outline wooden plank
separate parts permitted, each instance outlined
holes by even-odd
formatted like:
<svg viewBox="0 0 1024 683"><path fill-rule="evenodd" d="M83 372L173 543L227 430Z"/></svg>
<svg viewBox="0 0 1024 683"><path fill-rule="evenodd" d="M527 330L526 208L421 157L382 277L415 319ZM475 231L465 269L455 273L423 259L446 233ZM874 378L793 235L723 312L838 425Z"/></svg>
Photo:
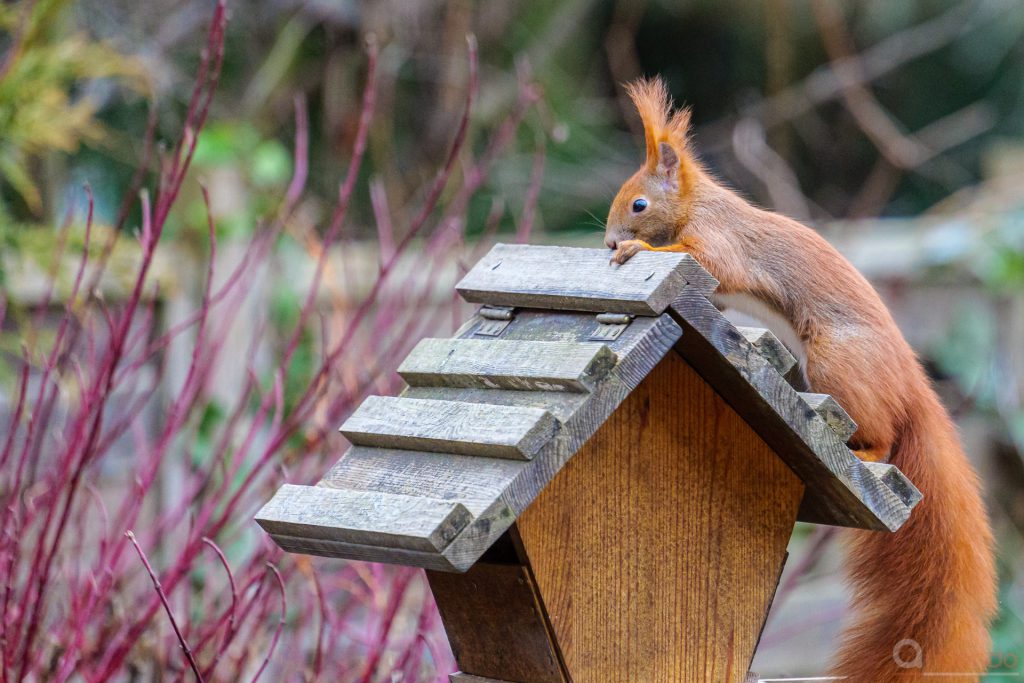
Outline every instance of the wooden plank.
<svg viewBox="0 0 1024 683"><path fill-rule="evenodd" d="M897 494L904 503L910 507L916 505L922 498L922 494L912 482L894 465L887 463L862 461L861 465Z"/></svg>
<svg viewBox="0 0 1024 683"><path fill-rule="evenodd" d="M369 447L354 446L326 473L319 486L357 491L378 492L442 500L460 501L476 519L502 498L504 492L524 469L528 462L502 459L484 459L471 456L415 451L402 451Z"/></svg>
<svg viewBox="0 0 1024 683"><path fill-rule="evenodd" d="M765 328L759 328L738 326L737 329L753 346L779 373L785 377L797 366L797 360L783 343L769 330Z"/></svg>
<svg viewBox="0 0 1024 683"><path fill-rule="evenodd" d="M513 681L525 683L565 683L556 645L537 593L535 584L527 568L519 564L498 564L480 561L464 574L428 571L427 575L452 651L465 678L452 679L462 681Z"/></svg>
<svg viewBox="0 0 1024 683"><path fill-rule="evenodd" d="M286 536L423 551L442 551L473 519L466 508L457 502L386 493L344 490L285 484L257 514L256 521L272 536Z"/></svg>
<svg viewBox="0 0 1024 683"><path fill-rule="evenodd" d="M285 552L333 558L408 566L452 572L464 571L467 566L456 566L446 555L433 551L422 551L342 542L279 534L270 534L273 541Z"/></svg>
<svg viewBox="0 0 1024 683"><path fill-rule="evenodd" d="M589 393L438 387L412 387L406 390L417 397L545 408L563 422L560 430L528 461L359 446L352 447L320 482L321 486L351 492L380 493L460 503L474 518L440 553L366 545L283 534L274 537L285 550L337 557L396 563L448 571L467 571L510 526L519 514L665 355L679 338L682 330L668 314L654 318L636 318L616 340L606 343L617 362L594 383ZM576 341L593 327L593 315L526 311L518 315L508 333L516 341L532 342L545 337ZM592 343L583 346L603 347Z"/></svg>
<svg viewBox="0 0 1024 683"><path fill-rule="evenodd" d="M454 401L376 396L369 396L344 424L339 431L355 445L420 450L455 454L528 460L554 435L558 425L553 416L542 408L508 406Z"/></svg>
<svg viewBox="0 0 1024 683"><path fill-rule="evenodd" d="M770 604L803 493L803 484L751 428L679 356L668 355L518 518L515 526L536 580L570 677L577 683L652 681L743 681Z"/></svg>
<svg viewBox="0 0 1024 683"><path fill-rule="evenodd" d="M510 682L492 678L486 678L461 672L457 672L449 675L449 683L510 683Z"/></svg>
<svg viewBox="0 0 1024 683"><path fill-rule="evenodd" d="M800 395L809 406L829 425L839 438L845 443L857 431L857 424L831 395L806 392L800 392Z"/></svg>
<svg viewBox="0 0 1024 683"><path fill-rule="evenodd" d="M895 531L909 518L910 508L896 492L873 476L864 476L859 460L799 395L716 308L697 291L685 290L669 310L685 330L675 348L697 371L761 436L804 482L807 489L799 517L803 521L858 528Z"/></svg>
<svg viewBox="0 0 1024 683"><path fill-rule="evenodd" d="M605 344L550 341L455 339L425 339L418 343L398 368L398 373L410 386L446 386L450 387L582 392L590 391L596 382L606 375L616 363L616 356Z"/></svg>
<svg viewBox="0 0 1024 683"><path fill-rule="evenodd" d="M496 244L457 285L456 289L467 302L517 307L621 313L650 316L661 314L688 282L709 296L718 284L688 253L640 252L622 266L609 263L609 250L548 246Z"/></svg>

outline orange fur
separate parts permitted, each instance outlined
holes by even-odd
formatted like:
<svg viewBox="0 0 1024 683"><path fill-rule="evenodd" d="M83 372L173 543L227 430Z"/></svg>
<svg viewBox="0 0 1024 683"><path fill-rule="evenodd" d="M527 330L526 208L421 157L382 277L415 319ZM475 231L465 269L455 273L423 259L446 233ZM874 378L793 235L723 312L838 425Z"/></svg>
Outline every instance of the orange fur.
<svg viewBox="0 0 1024 683"><path fill-rule="evenodd" d="M832 674L860 683L915 680L924 672L984 672L988 661L988 626L997 606L992 533L981 498L979 480L963 452L955 428L916 357L874 289L854 267L813 230L786 217L758 209L712 178L694 157L685 139L690 114L672 114L665 84L658 80L634 83L628 89L644 122L647 156L644 166L622 186L610 209L605 240L620 264L642 249L687 250L720 281L720 294L751 294L787 319L805 346L807 377L814 391L832 394L860 426L849 444L862 456L876 459L885 453L925 494L904 527L895 533L848 531L848 566L854 593L852 622L842 635ZM894 656L894 647L909 638L919 645L924 668L901 668L896 661L909 661L914 651L908 644ZM639 212L633 211L634 201L642 196L649 204ZM977 680L976 674L942 680ZM677 174L667 177L666 166Z"/></svg>

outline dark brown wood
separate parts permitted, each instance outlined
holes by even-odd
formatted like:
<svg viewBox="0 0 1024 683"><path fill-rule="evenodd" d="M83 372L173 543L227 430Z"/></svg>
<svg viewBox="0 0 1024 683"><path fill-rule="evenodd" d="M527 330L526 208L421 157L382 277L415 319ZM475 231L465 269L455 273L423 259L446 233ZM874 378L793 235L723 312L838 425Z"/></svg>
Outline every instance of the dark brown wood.
<svg viewBox="0 0 1024 683"><path fill-rule="evenodd" d="M516 527L554 629L569 674L576 683L627 681L743 681L776 585L804 485L751 428L678 356L668 355L519 517Z"/></svg>
<svg viewBox="0 0 1024 683"><path fill-rule="evenodd" d="M464 574L428 571L427 576L453 651L462 673L472 676L466 680L493 679L518 683L566 683L555 643L528 568L518 564L499 564L480 561Z"/></svg>

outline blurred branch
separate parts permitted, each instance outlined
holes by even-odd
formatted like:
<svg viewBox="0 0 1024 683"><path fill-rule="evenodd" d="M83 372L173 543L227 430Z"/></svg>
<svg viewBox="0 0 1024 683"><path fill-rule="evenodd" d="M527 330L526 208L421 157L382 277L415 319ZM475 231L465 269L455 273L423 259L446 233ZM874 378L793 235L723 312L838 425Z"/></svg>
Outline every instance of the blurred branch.
<svg viewBox="0 0 1024 683"><path fill-rule="evenodd" d="M29 0L23 4L21 10L17 26L9 45L0 65L0 81L3 81L12 66L21 54L22 48L22 42L28 28L35 5L35 0Z"/></svg>
<svg viewBox="0 0 1024 683"><path fill-rule="evenodd" d="M839 94L860 128L889 163L901 169L915 168L935 154L913 136L906 133L902 127L878 101L866 85L869 81L864 73L856 48L846 26L841 7L836 3L825 0L812 0L813 13L840 90Z"/></svg>
<svg viewBox="0 0 1024 683"><path fill-rule="evenodd" d="M633 106L623 87L624 84L642 74L642 67L636 49L636 37L638 28L648 5L645 0L620 0L615 4L614 13L605 37L604 46L608 64L616 89L616 99L624 119L634 126L634 132L641 132L637 118L633 116Z"/></svg>
<svg viewBox="0 0 1024 683"><path fill-rule="evenodd" d="M844 85L870 82L890 73L906 64L943 47L969 32L1013 10L1019 10L1022 5L1011 0L966 0L935 18L894 34L865 50L854 58L846 58L818 67L808 77L773 96L759 100L744 110L740 116L758 119L766 130L811 111L815 106L841 98ZM729 117L702 127L700 137L707 142L702 147L709 153L723 151L731 142L731 131L738 117ZM837 76L836 69L846 69L849 59L859 62L859 70L843 83Z"/></svg>
<svg viewBox="0 0 1024 683"><path fill-rule="evenodd" d="M916 130L915 137L923 142L930 154L920 160L920 165L925 165L939 154L975 138L991 129L996 124L996 115L991 105L985 102L976 102ZM880 157L862 186L861 190L851 203L848 215L853 219L878 215L895 190L903 176L903 169L897 168L884 157Z"/></svg>
<svg viewBox="0 0 1024 683"><path fill-rule="evenodd" d="M770 196L774 209L797 220L806 222L812 218L808 199L801 190L796 175L783 158L772 149L766 141L764 129L756 119L744 118L737 123L734 129L732 139L732 150L738 161L764 185Z"/></svg>

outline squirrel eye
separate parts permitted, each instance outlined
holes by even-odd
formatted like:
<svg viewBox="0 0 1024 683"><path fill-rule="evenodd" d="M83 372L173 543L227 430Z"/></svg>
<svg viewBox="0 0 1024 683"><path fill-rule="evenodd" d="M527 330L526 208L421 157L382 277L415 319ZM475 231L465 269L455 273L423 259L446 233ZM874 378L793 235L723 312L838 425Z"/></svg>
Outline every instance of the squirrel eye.
<svg viewBox="0 0 1024 683"><path fill-rule="evenodd" d="M633 201L632 208L633 213L639 213L646 209L648 205L648 200L641 198L639 198Z"/></svg>

